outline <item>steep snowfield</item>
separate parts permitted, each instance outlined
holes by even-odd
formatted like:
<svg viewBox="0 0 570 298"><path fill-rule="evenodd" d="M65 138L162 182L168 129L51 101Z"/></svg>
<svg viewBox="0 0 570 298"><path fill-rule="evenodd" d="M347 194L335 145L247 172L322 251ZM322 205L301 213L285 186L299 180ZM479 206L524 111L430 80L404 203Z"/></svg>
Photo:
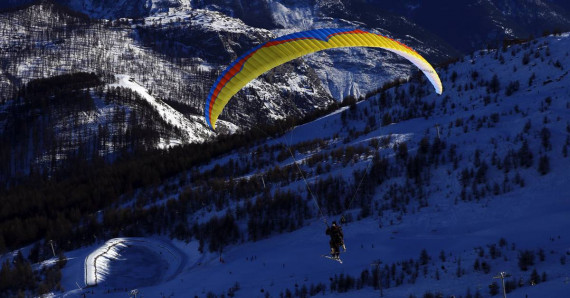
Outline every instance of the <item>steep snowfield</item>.
<svg viewBox="0 0 570 298"><path fill-rule="evenodd" d="M419 297L428 292L458 297L478 293L485 297L489 296L489 285L496 280L492 277L503 271L513 274L510 280L523 281L508 297L565 297L570 291L570 261L562 262L570 257L570 200L570 159L561 152L570 131L570 78L567 74L570 67L570 34L536 40L527 45L516 45L504 51L478 52L445 69L438 70L444 85L443 96L436 96L427 84L419 86L429 94L421 98L422 102L435 103L435 113L428 117L416 118L377 128L343 143L352 128L359 132L367 123L362 118L342 123L343 113L350 113L350 109L345 109L298 127L281 137L267 141L267 145L282 143L292 145L318 137L328 142L322 153L353 144L366 143L372 138L392 136L390 146L379 151L382 156L394 158L393 145L405 141L411 153L418 151L420 140L425 137L434 138L439 134L448 146L456 145L456 154L462 157L456 168L449 164L429 170L430 184L423 189L427 194L426 205L410 204L407 212L384 211L344 226L347 252L342 254L343 265L321 257L328 252L328 238L324 233L325 225L317 219L310 220L300 229L254 242L245 242L225 248L221 257L216 253L198 253L196 239L188 243L171 241L180 250L183 266L175 278L153 285L141 285L141 279L119 287L102 284L83 290L101 297L125 297L135 286L144 297L178 296L183 297L232 294L238 297L276 297L288 289L292 292L321 283L325 285L327 297L379 297L379 290L368 286L343 293L329 289L329 283L337 275L359 277L363 270L373 269L376 262L399 268L410 259L417 259L424 248L429 255L430 260L419 268L412 283L408 274L400 286L390 279L390 287L382 290L384 297ZM462 169L473 167L475 151L480 151L479 158L489 164L488 180L502 184L507 176L511 181L516 171L524 180L524 186L516 186L503 193L465 201L459 198L462 191L459 179ZM63 273L66 295L80 295L74 283L86 271L82 265L89 256L104 249L105 245L65 253L71 258ZM507 173L490 164L495 151L501 159L510 150L519 150L521 136L527 139L535 161L531 167L513 169ZM115 263L120 272L142 270L141 275L150 274L154 267L141 268L140 264L155 264L165 257L146 255L142 259ZM353 170L366 168L369 158L365 156L346 165L334 164L329 175L351 179ZM521 271L517 264L519 255L525 250L544 251L544 260L536 258L529 271ZM379 120L386 110L378 110L376 96L358 104L356 111L367 111ZM374 201L381 204L391 185L401 183L403 178L399 177L387 181L375 190ZM543 155L549 155L550 171L544 175L538 174L538 159ZM487 85L478 83L491 80L494 74L500 79L500 92L487 91ZM288 185L272 186L279 189L305 192L305 185L301 180ZM546 280L534 285L528 284L532 269L545 274ZM239 158L238 152L213 161L201 170ZM551 150L541 142L541 130L546 127L551 133ZM137 249L143 249L134 242L122 252L138 258ZM474 269L475 260L481 260L491 267L489 273ZM301 162L317 152L295 153L295 159ZM516 80L520 88L507 97L506 90ZM393 95L410 88L411 84L406 84L387 93ZM282 168L293 161L290 157L279 164ZM195 220L210 216L208 212L197 214ZM234 179L249 179L256 171ZM491 246L498 251L499 256L491 256ZM319 176L312 174L308 178L310 184ZM531 126L527 132L521 132L530 120ZM523 64L525 55L530 53L529 63ZM304 163L304 167L310 174L315 172ZM498 119L493 121L477 123L483 119ZM156 237L148 237L149 243L153 243ZM387 110L398 111L398 105ZM107 278L115 278L111 271ZM338 218L328 217L329 222ZM484 100L489 94L490 102Z"/></svg>

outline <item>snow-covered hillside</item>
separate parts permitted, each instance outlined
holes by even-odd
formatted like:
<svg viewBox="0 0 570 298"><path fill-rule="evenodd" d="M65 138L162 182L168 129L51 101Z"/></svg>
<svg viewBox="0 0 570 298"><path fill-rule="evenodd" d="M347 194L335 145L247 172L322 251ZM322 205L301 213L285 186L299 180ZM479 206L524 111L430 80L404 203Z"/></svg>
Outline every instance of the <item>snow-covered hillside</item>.
<svg viewBox="0 0 570 298"><path fill-rule="evenodd" d="M501 282L493 277L503 271L512 275L505 280L510 297L562 297L570 292L569 273L570 243L569 188L570 104L570 34L563 34L491 51L479 51L439 70L444 88L443 95L437 96L423 77L393 88L337 112L300 126L277 138L225 155L146 192L142 190L133 201L160 193L147 208L175 206L179 202L183 208L170 211L187 216L170 231L185 241L148 236L149 242L168 241L180 251L185 264L176 278L152 285L99 285L81 290L75 284L86 285L77 278L85 273L84 260L94 251L100 251L103 242L79 250L67 252L68 264L63 270L64 295L92 294L104 297L124 297L135 287L142 296L212 296L263 297L324 295L338 297L433 297L489 297ZM344 227L347 252L342 253L343 265L321 257L328 252L328 240L317 207L322 208L328 223L344 214L348 222ZM144 259L110 263L108 279L113 279L113 273L141 270L145 278L150 275L139 264L165 262L146 253ZM133 243L121 252L126 256L139 256L141 248ZM303 176L297 171L293 161L299 161ZM155 225L164 226L158 215ZM307 184L317 201L307 193Z"/></svg>
<svg viewBox="0 0 570 298"><path fill-rule="evenodd" d="M24 9L0 13L0 35L4 37L0 43L0 55L5 62L0 67L0 102L4 111L10 110L15 96L28 82L81 72L96 74L109 84L113 84L116 74L131 77L137 82L126 86L160 110L167 106L169 111L158 113L168 118L161 122L173 125L180 133L165 133L160 126L150 127L147 133L160 135L161 142L147 141L148 149L170 147L177 144L198 143L213 138L214 133L207 128L203 119L203 106L206 97L221 68L246 49L271 37L271 32L248 26L241 21L210 10L191 10L187 4L163 13L158 12L143 20L104 21L87 19L83 16L71 14L56 5L44 2ZM239 128L258 121L269 122L291 116L301 116L332 102L311 68L300 60L255 80L244 91L239 93L221 118L228 125L222 125L219 134L235 133ZM40 163L49 159L63 160L65 155L76 155L83 138L90 138L97 129L110 132L109 138L119 140L128 130L112 127L113 117L123 104L107 106L102 101L104 92L97 92L95 110L62 113L61 129L56 131L53 138L63 145L38 146L28 151L26 140L15 137L6 142L8 155L18 151L35 153L21 154L17 161L7 161L2 164L10 164L3 173L9 176L28 174ZM102 139L101 147L114 147L97 150L104 155L125 149ZM3 114L0 118L1 131L15 132L18 128L11 127ZM21 143L25 146L18 149L8 144ZM42 153L50 150L54 153L49 157ZM67 107L55 107L61 111ZM158 100L164 104L155 105Z"/></svg>
<svg viewBox="0 0 570 298"><path fill-rule="evenodd" d="M203 103L220 70L248 49L272 37L271 32L244 24L241 20L229 17L215 11L199 9L190 9L186 6L181 6L168 12L158 12L146 19L114 21L91 21L78 16L73 16L51 4L33 5L23 10L0 14L0 34L5 37L0 44L2 55L8 62L3 65L0 74L0 101L6 101L24 84L33 79L81 71L113 76L117 74L128 74L157 97L165 101L173 101L185 106L187 115L202 115ZM262 88L251 88L236 95L241 100L250 99L245 103L232 103L233 114L223 114L222 118L231 119L235 125L242 125L265 119L260 111L269 102L280 109L273 110L280 117L304 115L317 107L322 107L332 101L315 78L314 72L301 61L273 71L281 78L291 77L283 82L283 86L276 86L267 81L275 79L270 74L260 77L255 83ZM47 36L41 32L59 32ZM266 93L274 94L267 98Z"/></svg>

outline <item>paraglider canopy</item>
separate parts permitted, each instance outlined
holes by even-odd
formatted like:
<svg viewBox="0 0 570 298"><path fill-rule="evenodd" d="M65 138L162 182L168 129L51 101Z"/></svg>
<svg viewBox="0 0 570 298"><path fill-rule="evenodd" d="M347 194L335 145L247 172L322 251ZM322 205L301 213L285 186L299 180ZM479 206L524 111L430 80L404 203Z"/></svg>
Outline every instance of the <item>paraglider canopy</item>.
<svg viewBox="0 0 570 298"><path fill-rule="evenodd" d="M374 33L358 29L336 28L326 28L299 32L279 37L254 47L229 65L216 80L209 93L205 106L204 112L207 124L215 130L217 120L223 109L233 95L249 82L270 69L289 61L307 54L327 49L345 47L375 47L382 48L395 53L407 59L419 68L426 76L434 87L437 94L441 94L443 88L439 77L432 66L421 56L411 48L393 39Z"/></svg>

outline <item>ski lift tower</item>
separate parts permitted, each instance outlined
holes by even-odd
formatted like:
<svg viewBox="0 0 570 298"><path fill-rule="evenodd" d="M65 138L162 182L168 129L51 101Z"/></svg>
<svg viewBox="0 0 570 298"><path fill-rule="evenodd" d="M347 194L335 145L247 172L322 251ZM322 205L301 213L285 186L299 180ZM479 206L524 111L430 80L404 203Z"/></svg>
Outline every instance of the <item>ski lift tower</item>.
<svg viewBox="0 0 570 298"><path fill-rule="evenodd" d="M504 279L511 276L511 275L505 272L500 272L498 275L493 277L495 279L501 279L503 292L503 297L506 298L506 291L505 286Z"/></svg>
<svg viewBox="0 0 570 298"><path fill-rule="evenodd" d="M382 263L381 259L376 262L371 264L371 266L375 266L376 268L376 272L378 272L378 279L380 290L380 297L383 297L382 281L381 272L380 268L379 268Z"/></svg>

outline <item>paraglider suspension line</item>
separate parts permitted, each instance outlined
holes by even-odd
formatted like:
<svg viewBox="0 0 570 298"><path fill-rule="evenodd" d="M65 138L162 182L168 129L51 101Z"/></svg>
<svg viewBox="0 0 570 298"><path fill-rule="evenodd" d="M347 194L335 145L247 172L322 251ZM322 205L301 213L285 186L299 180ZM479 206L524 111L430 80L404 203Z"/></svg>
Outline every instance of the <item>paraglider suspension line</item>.
<svg viewBox="0 0 570 298"><path fill-rule="evenodd" d="M280 143L288 151L292 158L295 165L305 184L312 201L313 201L317 208L319 217L324 224L329 227L327 219L324 214L321 207L312 191L308 182L294 155L288 143ZM252 127L256 128L267 136L272 137L266 132L257 126L252 124ZM283 136L284 135L284 131L280 124L278 123Z"/></svg>
<svg viewBox="0 0 570 298"><path fill-rule="evenodd" d="M323 222L327 227L329 226L326 218L315 196L314 196L309 184L308 183L302 170L296 160L291 149L290 150L290 146L286 146L290 154L293 159L294 163L296 166L302 178L311 197L311 198L317 207L319 214L320 217Z"/></svg>
<svg viewBox="0 0 570 298"><path fill-rule="evenodd" d="M379 141L378 144L373 156L372 159L367 162L367 165L365 170L356 188L353 196L349 202L345 209L346 210L350 209L354 201L355 200L361 186L368 173L368 171L376 155L376 154L380 148L381 144ZM342 219L340 220L344 220L344 215L342 215Z"/></svg>

